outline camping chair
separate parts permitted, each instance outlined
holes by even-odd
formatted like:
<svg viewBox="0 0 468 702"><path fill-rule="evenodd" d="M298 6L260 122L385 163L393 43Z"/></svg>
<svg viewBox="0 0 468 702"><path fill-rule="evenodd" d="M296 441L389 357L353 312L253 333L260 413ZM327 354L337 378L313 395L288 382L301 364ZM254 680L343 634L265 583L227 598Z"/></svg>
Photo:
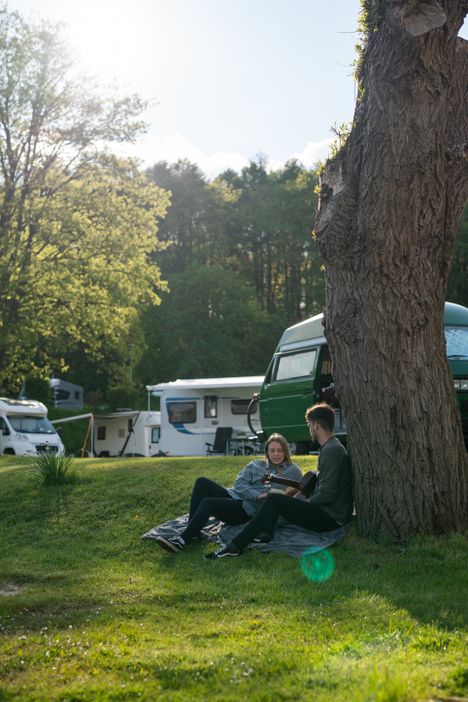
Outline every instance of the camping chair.
<svg viewBox="0 0 468 702"><path fill-rule="evenodd" d="M209 455L218 454L222 454L226 455L228 451L228 447L233 431L233 427L218 427L216 430L214 442L213 444L206 442L206 454Z"/></svg>

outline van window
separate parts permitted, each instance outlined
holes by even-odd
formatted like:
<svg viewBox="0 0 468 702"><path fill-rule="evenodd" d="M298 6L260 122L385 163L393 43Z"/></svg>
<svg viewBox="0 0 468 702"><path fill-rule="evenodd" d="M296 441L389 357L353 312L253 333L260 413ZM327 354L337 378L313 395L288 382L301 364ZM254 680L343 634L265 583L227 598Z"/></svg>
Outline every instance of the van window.
<svg viewBox="0 0 468 702"><path fill-rule="evenodd" d="M0 433L4 435L9 435L10 433L10 431L4 419L0 417Z"/></svg>
<svg viewBox="0 0 468 702"><path fill-rule="evenodd" d="M195 423L197 418L196 405L196 401L191 402L168 402L167 406L169 422L173 424L182 423Z"/></svg>
<svg viewBox="0 0 468 702"><path fill-rule="evenodd" d="M468 358L468 327L445 327L445 333L447 348L447 354L448 358L452 358L459 357Z"/></svg>
<svg viewBox="0 0 468 702"><path fill-rule="evenodd" d="M160 427L153 427L151 430L151 443L159 443L160 439Z"/></svg>
<svg viewBox="0 0 468 702"><path fill-rule="evenodd" d="M204 418L217 418L218 414L218 400L217 396L204 396Z"/></svg>
<svg viewBox="0 0 468 702"><path fill-rule="evenodd" d="M101 426L97 426L97 440L105 440L106 438L106 426L102 425Z"/></svg>
<svg viewBox="0 0 468 702"><path fill-rule="evenodd" d="M296 352L288 355L280 356L276 367L274 381L311 376L314 373L317 353L317 349L308 349L310 350Z"/></svg>

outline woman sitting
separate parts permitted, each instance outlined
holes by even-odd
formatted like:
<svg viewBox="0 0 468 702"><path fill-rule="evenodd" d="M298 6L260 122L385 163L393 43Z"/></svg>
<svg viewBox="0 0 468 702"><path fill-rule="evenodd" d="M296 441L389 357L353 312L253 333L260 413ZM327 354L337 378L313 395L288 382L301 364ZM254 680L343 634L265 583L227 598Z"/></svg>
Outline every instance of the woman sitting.
<svg viewBox="0 0 468 702"><path fill-rule="evenodd" d="M266 473L297 481L301 480L302 474L298 466L292 463L287 442L282 435L275 433L268 438L265 447L266 461L259 459L251 461L238 475L232 488L226 488L207 478L201 477L196 480L193 489L190 503L189 520L186 528L181 535L170 538L159 536L154 540L165 550L174 553L181 550L194 539L199 538L201 530L212 516L229 525L238 525L248 522L257 512L271 491L271 485L266 485L261 481Z"/></svg>

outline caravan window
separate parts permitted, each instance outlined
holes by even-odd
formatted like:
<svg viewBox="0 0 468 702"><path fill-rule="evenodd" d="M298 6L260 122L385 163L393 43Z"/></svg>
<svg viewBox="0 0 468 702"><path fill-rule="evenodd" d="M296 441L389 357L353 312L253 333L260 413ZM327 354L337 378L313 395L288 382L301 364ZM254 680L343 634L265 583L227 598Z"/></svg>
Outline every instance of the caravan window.
<svg viewBox="0 0 468 702"><path fill-rule="evenodd" d="M68 400L70 397L70 393L67 391L62 389L56 388L55 387L53 391L54 399L57 400Z"/></svg>
<svg viewBox="0 0 468 702"><path fill-rule="evenodd" d="M105 440L106 438L106 426L102 425L101 425L97 427L97 440Z"/></svg>
<svg viewBox="0 0 468 702"><path fill-rule="evenodd" d="M250 401L249 399L240 399L236 400L231 400L231 411L232 415L247 415L247 412ZM257 410L257 406L256 404L252 410L252 414L255 414Z"/></svg>
<svg viewBox="0 0 468 702"><path fill-rule="evenodd" d="M168 416L170 424L187 423L195 423L197 418L196 405L196 401L191 402L171 402L167 403Z"/></svg>
<svg viewBox="0 0 468 702"><path fill-rule="evenodd" d="M159 443L160 439L160 427L153 427L151 430L151 443Z"/></svg>
<svg viewBox="0 0 468 702"><path fill-rule="evenodd" d="M218 417L218 400L217 396L204 396L204 417L213 419Z"/></svg>
<svg viewBox="0 0 468 702"><path fill-rule="evenodd" d="M279 359L276 368L274 381L310 376L314 374L317 354L317 349L310 349L282 356Z"/></svg>

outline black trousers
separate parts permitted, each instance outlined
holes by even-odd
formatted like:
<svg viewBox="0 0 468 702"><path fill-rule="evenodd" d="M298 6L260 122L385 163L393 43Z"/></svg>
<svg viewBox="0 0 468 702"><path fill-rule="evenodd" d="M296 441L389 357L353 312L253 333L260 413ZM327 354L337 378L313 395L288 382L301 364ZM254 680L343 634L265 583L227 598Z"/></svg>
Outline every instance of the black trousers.
<svg viewBox="0 0 468 702"><path fill-rule="evenodd" d="M241 550L256 537L264 532L272 535L277 521L280 516L284 518L289 522L311 531L322 532L329 531L339 528L339 524L320 508L310 504L306 501L283 495L273 493L268 496L261 508L249 522L239 535L233 539L233 544Z"/></svg>
<svg viewBox="0 0 468 702"><path fill-rule="evenodd" d="M187 543L200 534L201 529L206 525L211 516L231 525L238 525L249 521L250 517L244 510L242 506L242 500L232 498L226 489L212 480L202 477L196 480L192 492L189 514L189 522L185 530L181 535Z"/></svg>

